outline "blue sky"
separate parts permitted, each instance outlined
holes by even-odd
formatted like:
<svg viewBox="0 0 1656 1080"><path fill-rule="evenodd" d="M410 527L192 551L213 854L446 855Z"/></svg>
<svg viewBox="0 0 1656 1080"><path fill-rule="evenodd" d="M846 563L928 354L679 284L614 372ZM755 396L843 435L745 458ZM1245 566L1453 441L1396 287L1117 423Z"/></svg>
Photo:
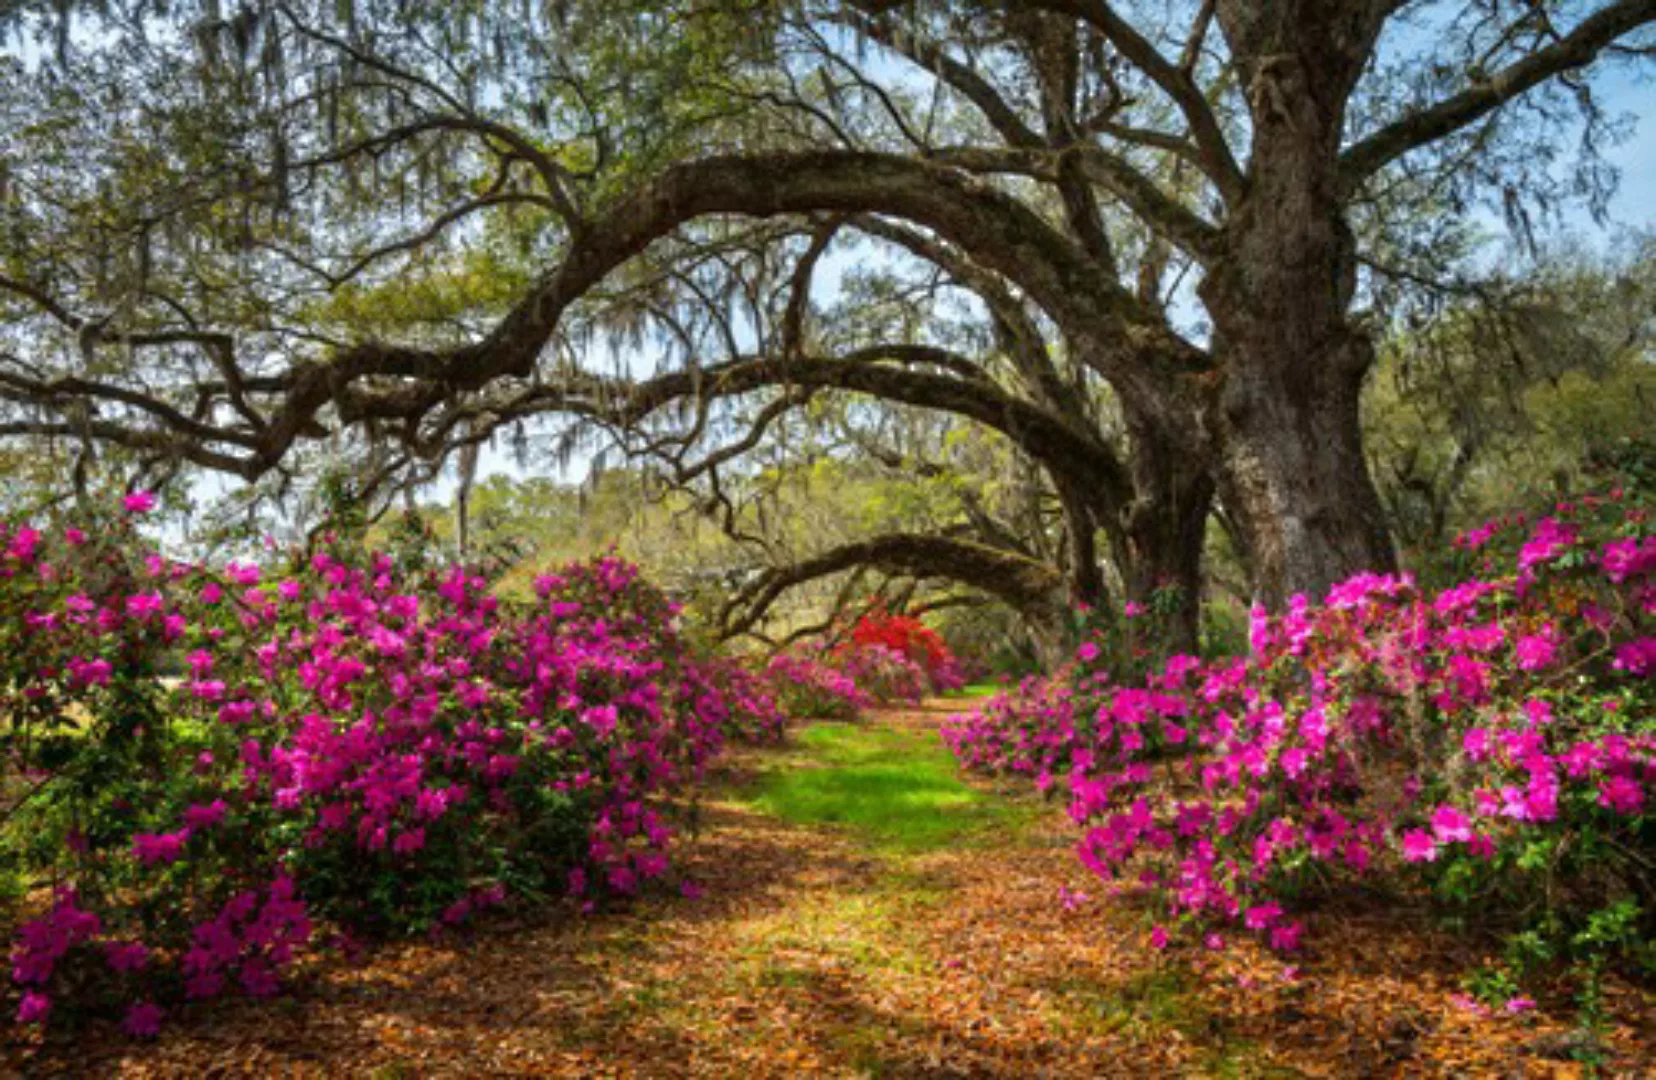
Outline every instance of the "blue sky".
<svg viewBox="0 0 1656 1080"><path fill-rule="evenodd" d="M1648 61L1643 74L1636 73L1628 63L1619 63L1607 71L1599 87L1601 97L1612 113L1632 115L1636 127L1628 140L1608 155L1621 171L1620 185L1610 210L1617 226L1648 229L1656 225L1656 73L1652 73Z"/></svg>

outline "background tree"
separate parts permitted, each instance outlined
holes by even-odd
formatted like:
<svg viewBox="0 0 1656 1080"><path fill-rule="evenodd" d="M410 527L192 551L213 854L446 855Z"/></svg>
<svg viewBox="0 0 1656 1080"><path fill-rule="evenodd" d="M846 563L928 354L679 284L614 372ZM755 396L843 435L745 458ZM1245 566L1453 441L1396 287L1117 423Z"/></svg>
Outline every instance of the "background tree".
<svg viewBox="0 0 1656 1080"><path fill-rule="evenodd" d="M1374 472L1394 530L1406 550L1423 554L1446 545L1454 531L1477 525L1515 505L1555 501L1583 488L1582 467L1598 450L1649 431L1656 422L1656 327L1650 316L1656 296L1656 260L1647 237L1619 256L1601 260L1575 251L1552 256L1524 275L1485 282L1451 296L1433 321L1387 339L1365 403L1365 423Z"/></svg>
<svg viewBox="0 0 1656 1080"><path fill-rule="evenodd" d="M1065 511L1073 580L1085 588L1100 576L1086 552L1100 529L1130 595L1162 577L1192 581L1215 488L1264 602L1393 560L1362 449L1357 397L1373 357L1373 321L1356 309L1420 270L1412 247L1425 201L1491 195L1516 221L1557 194L1553 176L1524 166L1578 117L1595 139L1605 126L1580 71L1603 56L1638 54L1653 0L1583 4L1211 3L1136 7L1084 0L1020 3L435 4L362 0L336 4L98 5L104 16L14 14L13 30L38 42L15 53L4 72L5 395L15 406L6 433L121 445L157 470L181 461L242 476L299 475L306 440L359 460L371 483L419 474L498 427L561 411L626 430L677 400L697 439L733 429L740 404L710 426L709 386L770 393L758 427L828 387L951 412L1005 433L1042 464ZM803 317L813 267L841 230L875 237L897 257L973 292L993 349L960 350L851 325L841 339L811 339ZM649 344L665 367L653 380L605 361ZM739 299L772 324L713 316L721 301ZM757 445L752 424L725 449Z"/></svg>

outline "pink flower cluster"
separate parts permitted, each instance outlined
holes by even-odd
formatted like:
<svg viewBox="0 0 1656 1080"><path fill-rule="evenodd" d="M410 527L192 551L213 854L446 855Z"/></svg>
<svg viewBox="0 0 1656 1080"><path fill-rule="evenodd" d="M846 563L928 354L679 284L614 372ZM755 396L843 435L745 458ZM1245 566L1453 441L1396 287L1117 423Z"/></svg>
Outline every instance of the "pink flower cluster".
<svg viewBox="0 0 1656 1080"><path fill-rule="evenodd" d="M855 644L832 653L833 664L861 691L876 702L883 704L897 702L917 704L932 690L933 683L926 670L902 653L884 644ZM953 667L941 667L944 677L948 678Z"/></svg>
<svg viewBox="0 0 1656 1080"><path fill-rule="evenodd" d="M765 676L777 700L786 714L794 718L851 719L875 703L873 698L859 687L855 679L831 662L827 654L820 650L797 649L774 656L765 668Z"/></svg>
<svg viewBox="0 0 1656 1080"><path fill-rule="evenodd" d="M774 742L782 736L787 719L770 685L764 677L730 657L714 657L687 666L680 688L680 703L697 715L711 720L724 730L748 742Z"/></svg>
<svg viewBox="0 0 1656 1080"><path fill-rule="evenodd" d="M279 991L278 973L292 963L298 951L310 941L312 926L305 903L297 897L293 878L280 873L267 888L244 890L227 901L214 917L195 926L182 963L186 994L193 999L217 996L232 976L245 992L254 997L271 997Z"/></svg>
<svg viewBox="0 0 1656 1080"><path fill-rule="evenodd" d="M21 928L13 955L12 979L15 983L30 990L38 999L32 1004L26 1000L24 1012L37 1012L42 1019L50 1005L39 993L50 981L58 964L72 948L96 938L102 930L102 921L98 915L79 907L79 899L72 889L59 889L47 913L27 923Z"/></svg>
<svg viewBox="0 0 1656 1080"><path fill-rule="evenodd" d="M657 797L696 779L729 736L775 737L783 718L755 677L687 656L676 631L677 607L614 556L573 565L537 581L538 603L514 608L491 593L491 582L459 568L425 573L332 539L315 550L212 570L142 553L132 522L154 499L129 495L122 515L97 528L42 531L0 524L0 717L25 737L8 740L4 768L31 786L10 828L46 830L60 841L36 872L75 886L18 931L13 973L23 1021L45 1021L64 957L85 953L126 985L128 1031L152 1033L162 1014L149 988L179 983L192 999L235 989L258 997L273 994L319 918L380 933L453 924L516 893L577 895L587 901L668 876L672 826Z"/></svg>
<svg viewBox="0 0 1656 1080"><path fill-rule="evenodd" d="M1085 829L1078 856L1098 876L1148 891L1171 915L1195 924L1239 924L1283 951L1299 947L1304 925L1289 914L1303 891L1377 873L1426 876L1450 890L1497 875L1510 892L1526 886L1522 855L1539 842L1557 853L1550 872L1570 875L1570 903L1610 904L1631 889L1614 864L1618 850L1649 858L1647 817L1656 805L1656 689L1649 678L1656 610L1656 544L1643 509L1583 499L1512 539L1517 552L1505 569L1433 594L1408 577L1365 574L1335 586L1320 607L1298 597L1281 616L1254 612L1251 656L1209 663L1177 655L1138 685L1118 685L1090 667L1087 652L1054 678L1032 681L945 725L944 738L966 769L1027 776L1041 790L1068 790L1072 817ZM1503 527L1496 524L1461 542L1496 559Z"/></svg>

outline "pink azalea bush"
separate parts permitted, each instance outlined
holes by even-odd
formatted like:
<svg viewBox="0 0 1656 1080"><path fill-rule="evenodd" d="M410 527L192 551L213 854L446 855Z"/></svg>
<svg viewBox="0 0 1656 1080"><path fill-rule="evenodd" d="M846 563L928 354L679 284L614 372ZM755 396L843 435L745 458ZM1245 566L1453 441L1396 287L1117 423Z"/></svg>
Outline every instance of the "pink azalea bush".
<svg viewBox="0 0 1656 1080"><path fill-rule="evenodd" d="M861 712L874 704L873 698L857 686L856 681L832 662L822 650L800 648L777 654L766 665L765 678L781 709L789 717L801 719L855 719Z"/></svg>
<svg viewBox="0 0 1656 1080"><path fill-rule="evenodd" d="M850 720L876 705L897 703L918 704L935 686L926 669L907 655L886 645L849 642L830 648L819 645L795 647L773 657L765 667L765 679L782 711L792 717Z"/></svg>
<svg viewBox="0 0 1656 1080"><path fill-rule="evenodd" d="M926 669L903 653L883 644L853 644L833 652L834 665L874 702L881 704L901 703L918 704L932 689L932 681Z"/></svg>
<svg viewBox="0 0 1656 1080"><path fill-rule="evenodd" d="M13 869L50 890L15 932L11 967L19 1021L42 1022L62 1005L109 1009L133 1035L152 1035L171 1001L237 992L266 997L327 925L351 935L434 931L506 902L630 893L670 874L667 796L697 778L728 736L774 737L782 716L757 679L686 657L675 627L676 608L631 565L607 556L538 579L534 605L510 606L491 593L491 581L460 568L416 569L342 541L215 570L143 552L131 521L154 501L129 495L122 516L77 529L0 526L0 754L4 754L6 847Z"/></svg>
<svg viewBox="0 0 1656 1080"><path fill-rule="evenodd" d="M1594 973L1608 960L1656 969L1656 619L1656 543L1647 509L1619 493L1559 506L1541 521L1496 523L1460 539L1467 577L1440 592L1421 589L1410 575L1360 575L1334 587L1320 606L1297 597L1281 615L1253 614L1251 655L1212 662L1176 655L1136 682L1111 679L1088 646L1052 679L1033 680L946 725L945 738L966 769L1027 776L1038 788L1067 791L1072 818L1084 829L1078 856L1097 876L1145 892L1167 921L1202 934L1229 927L1288 952L1300 947L1308 898L1358 881L1415 890L1509 935L1509 963L1517 970L1572 960Z"/></svg>
<svg viewBox="0 0 1656 1080"><path fill-rule="evenodd" d="M711 657L686 667L680 689L681 703L703 717L713 720L725 732L746 742L765 743L778 741L783 736L788 714L784 712L771 685L764 676L735 659L727 657Z"/></svg>

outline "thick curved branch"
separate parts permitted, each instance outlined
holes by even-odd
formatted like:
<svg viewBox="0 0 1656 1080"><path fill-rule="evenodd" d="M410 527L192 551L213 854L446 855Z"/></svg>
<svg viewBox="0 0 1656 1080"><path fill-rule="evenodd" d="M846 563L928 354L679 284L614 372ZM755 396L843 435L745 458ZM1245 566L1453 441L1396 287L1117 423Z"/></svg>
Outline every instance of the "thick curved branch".
<svg viewBox="0 0 1656 1080"><path fill-rule="evenodd" d="M801 584L863 566L919 577L944 578L965 584L999 598L1021 612L1047 614L1065 604L1063 576L1053 567L1017 554L958 539L930 535L888 534L842 546L788 567L773 569L743 589L725 605L721 618L724 636L734 637L748 632L762 620L772 605L787 590Z"/></svg>
<svg viewBox="0 0 1656 1080"><path fill-rule="evenodd" d="M299 364L280 375L259 377L257 392L276 399L255 448L230 471L253 475L276 467L297 439L318 433L317 413L332 404L343 424L381 420L413 422L460 394L476 392L500 380L530 379L564 312L618 267L690 220L719 213L767 218L792 213L881 213L920 224L967 253L975 262L1012 280L1061 324L1072 323L1095 342L1108 335L1103 365L1123 386L1155 379L1159 365L1205 362L1205 358L1141 308L1134 296L1101 272L1087 254L1027 205L956 170L895 155L849 151L726 155L676 165L609 207L573 237L567 254L480 341L441 350L370 341L340 349L324 360Z"/></svg>
<svg viewBox="0 0 1656 1080"><path fill-rule="evenodd" d="M1368 177L1397 158L1474 123L1516 97L1559 74L1586 66L1619 38L1656 20L1656 0L1619 0L1594 13L1553 44L1515 62L1487 79L1445 100L1393 122L1344 151L1340 160L1340 177L1343 190L1350 194Z"/></svg>
<svg viewBox="0 0 1656 1080"><path fill-rule="evenodd" d="M245 459L214 451L190 440L174 438L164 433L140 429L101 420L83 422L18 420L0 422L0 438L57 438L74 439L91 438L100 442L163 457L177 457L208 469L242 477L250 481L256 479L258 474L249 471Z"/></svg>
<svg viewBox="0 0 1656 1080"><path fill-rule="evenodd" d="M287 428L338 397L343 421L420 416L459 390L474 390L502 376L529 377L562 312L611 270L680 223L708 214L732 213L762 216L808 211L883 212L919 222L964 249L987 267L1016 281L1058 320L1085 328L1089 341L1109 343L1088 359L1124 388L1153 381L1159 373L1206 366L1207 358L1142 309L1134 296L1106 277L1080 249L1023 204L954 171L891 155L843 151L713 158L678 166L610 210L603 220L483 341L459 349L437 352L371 344L344 351L331 362L302 371L283 416L274 426L268 457L273 463L293 437ZM391 389L353 390L350 383L379 374L417 380Z"/></svg>
<svg viewBox="0 0 1656 1080"><path fill-rule="evenodd" d="M786 355L798 354L805 349L805 324L810 306L810 293L816 269L832 242L839 228L839 221L830 221L818 228L813 234L806 250L801 257L790 278L788 300L783 313L781 329L781 351Z"/></svg>
<svg viewBox="0 0 1656 1080"><path fill-rule="evenodd" d="M670 373L637 385L631 392L606 391L617 404L608 413L608 421L622 427L634 426L665 405L691 396L733 396L772 386L860 391L893 401L965 416L1003 433L1030 456L1054 472L1085 486L1112 515L1131 502L1133 490L1127 472L1109 445L1094 434L1034 404L1011 395L989 382L893 365L892 359L911 364L932 363L951 354L930 346L896 345L857 350L839 359L801 358L786 360L753 357L702 369Z"/></svg>
<svg viewBox="0 0 1656 1080"><path fill-rule="evenodd" d="M163 401L119 386L71 376L36 382L0 369L0 395L32 404L63 409L61 404L65 399L115 402L145 412L165 425L175 437L201 443L222 442L243 447L253 446L257 437L255 433L222 428L190 416Z"/></svg>
<svg viewBox="0 0 1656 1080"><path fill-rule="evenodd" d="M1220 231L1121 158L1090 144L1076 144L1060 151L963 147L941 149L930 154L933 159L973 173L1008 173L1058 184L1066 167L1078 171L1081 178L1110 192L1149 228L1187 252L1197 263L1209 263L1218 253Z"/></svg>
<svg viewBox="0 0 1656 1080"><path fill-rule="evenodd" d="M273 466L319 409L337 400L344 421L421 415L458 391L476 390L501 377L529 378L562 313L614 269L680 225L699 217L724 213L764 217L810 211L887 213L923 224L966 249L988 267L1010 276L1057 315L1094 325L1115 316L1125 345L1141 339L1166 352L1168 331L1141 318L1134 298L1099 272L1080 249L1027 206L956 171L894 155L846 151L717 156L674 166L597 218L575 238L567 255L483 340L451 350L431 350L369 342L340 351L330 361L308 365L293 372L288 397L260 449L261 461ZM415 381L401 386L347 391L353 384L380 375Z"/></svg>
<svg viewBox="0 0 1656 1080"><path fill-rule="evenodd" d="M860 231L903 248L919 258L940 267L961 286L976 294L990 311L1010 360L1039 402L1077 422L1083 421L1082 400L1061 378L1050 357L1045 340L1022 301L1013 294L1003 278L984 269L954 249L917 230L868 214L853 219L851 224Z"/></svg>

